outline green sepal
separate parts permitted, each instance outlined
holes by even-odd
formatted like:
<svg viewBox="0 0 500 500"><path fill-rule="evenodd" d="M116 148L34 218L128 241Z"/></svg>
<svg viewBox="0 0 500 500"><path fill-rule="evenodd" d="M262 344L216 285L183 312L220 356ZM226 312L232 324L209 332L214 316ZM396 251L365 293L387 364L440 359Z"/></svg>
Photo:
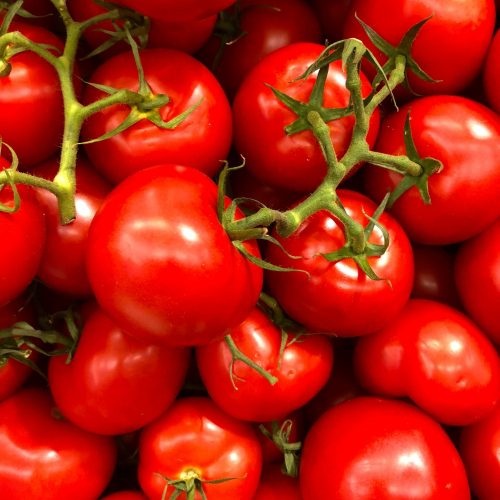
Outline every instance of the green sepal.
<svg viewBox="0 0 500 500"><path fill-rule="evenodd" d="M0 212L5 213L15 213L19 208L21 203L21 199L17 188L9 172L10 169L5 169L3 171L7 179L7 184L12 190L14 205L10 206L6 204L0 203ZM2 186L0 189L4 188Z"/></svg>

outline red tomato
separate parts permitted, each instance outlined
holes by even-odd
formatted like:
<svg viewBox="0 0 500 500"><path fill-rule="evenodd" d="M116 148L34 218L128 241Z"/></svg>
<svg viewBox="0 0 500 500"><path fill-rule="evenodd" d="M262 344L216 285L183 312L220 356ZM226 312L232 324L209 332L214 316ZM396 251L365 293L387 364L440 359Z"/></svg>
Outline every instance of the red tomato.
<svg viewBox="0 0 500 500"><path fill-rule="evenodd" d="M459 450L465 465L468 475L471 488L475 495L482 500L497 500L500 496L500 406L497 406L495 410L486 417L473 425L462 428L459 439Z"/></svg>
<svg viewBox="0 0 500 500"><path fill-rule="evenodd" d="M8 75L0 77L0 135L3 141L14 149L20 160L20 168L25 169L48 158L60 147L63 131L63 104L58 75L51 65L33 52L27 50L14 55L8 59L12 69ZM62 52L63 44L59 38L44 28L21 22L15 22L10 25L9 31L18 31L35 42L55 47Z"/></svg>
<svg viewBox="0 0 500 500"><path fill-rule="evenodd" d="M0 481L3 497L10 500L21 500L29 498L35 500L66 500L70 498L76 500L86 500L99 497L110 480L115 466L116 448L112 438L93 435L55 416L54 407L47 391L40 389L24 389L0 404L0 445L2 449L0 456Z"/></svg>
<svg viewBox="0 0 500 500"><path fill-rule="evenodd" d="M89 226L96 212L111 189L111 185L83 158L79 158L76 167L76 192L75 196L76 218L71 224L61 225L58 206L56 197L46 189L40 188L36 190L38 199L46 217L47 229L46 240L43 254L37 275L47 286L57 291L80 297L90 296L92 294L85 267L85 253ZM53 179L59 169L59 161L55 159L35 167L30 173L48 179Z"/></svg>
<svg viewBox="0 0 500 500"><path fill-rule="evenodd" d="M55 401L62 414L77 426L94 433L114 435L125 434L141 428L159 416L176 399L184 381L191 352L184 348L171 348L143 343L124 333L101 310L97 310L86 320L74 357L70 363L66 363L66 356L51 357L49 364L49 385Z"/></svg>
<svg viewBox="0 0 500 500"><path fill-rule="evenodd" d="M485 417L496 405L500 397L500 359L495 349L484 334L462 313L442 303L421 299L412 299L390 325L372 335L359 339L354 358L356 373L362 385L374 394L390 397L407 397L441 423L458 426L471 424Z"/></svg>
<svg viewBox="0 0 500 500"><path fill-rule="evenodd" d="M374 332L390 322L408 300L413 282L413 260L411 246L404 232L396 221L387 213L382 214L378 221L388 230L390 243L383 257L369 257L368 261L381 280L371 280L351 258L331 263L322 254L336 251L345 245L344 229L328 211L320 211L306 219L296 232L287 238L277 238L290 255L303 257L299 259L291 259L276 245L268 245L267 258L271 263L284 267L307 271L309 276L302 272L288 272L266 271L266 280L272 294L291 318L303 325L311 332L323 332L342 337L365 335ZM371 215L376 209L375 204L365 196L353 191L339 190L338 195L349 216L366 226L368 222L363 212ZM369 238L370 243L383 244L383 235L376 227Z"/></svg>
<svg viewBox="0 0 500 500"><path fill-rule="evenodd" d="M148 500L141 492L135 491L129 490L131 491L121 491L113 493L102 498L101 500Z"/></svg>
<svg viewBox="0 0 500 500"><path fill-rule="evenodd" d="M494 343L500 346L500 318L498 312L500 300L500 219L499 219L475 237L465 242L459 247L455 263L455 276L456 286L464 307L468 314L490 338Z"/></svg>
<svg viewBox="0 0 500 500"><path fill-rule="evenodd" d="M464 466L452 442L444 431L433 419L407 403L370 397L361 397L343 403L327 411L310 429L303 446L300 473L300 484L304 500L316 500L324 497L325 492L335 492L335 500L371 500L377 498L392 500L432 500L468 500L470 495Z"/></svg>
<svg viewBox="0 0 500 500"><path fill-rule="evenodd" d="M167 163L174 163L195 167L211 177L217 172L228 153L232 136L231 112L227 99L220 85L208 69L190 55L175 49L142 49L141 58L146 80L154 93L168 95L171 101L159 110L163 120L167 121L199 103L198 107L174 129L163 129L144 119L112 138L100 142L84 145L91 161L101 173L116 183L133 173L146 167ZM116 88L125 88L136 91L138 87L137 69L132 54L128 51L112 57L99 66L90 78L91 82ZM114 105L92 116L84 123L82 134L84 141L97 138L119 126L129 114L130 108L125 105ZM102 91L87 85L83 100L88 104L104 96Z"/></svg>
<svg viewBox="0 0 500 500"><path fill-rule="evenodd" d="M263 471L258 488L253 500L302 500L302 496L300 492L300 487L298 479L284 474L283 473L280 466L274 463L273 465L266 467Z"/></svg>
<svg viewBox="0 0 500 500"><path fill-rule="evenodd" d="M171 345L198 345L223 336L228 328L238 325L256 304L262 285L262 269L251 263L232 244L217 218L217 185L205 175L192 168L168 165L145 169L128 178L112 191L93 220L89 234L87 257L88 275L97 300L101 306L124 330L139 336L145 341L157 341ZM258 248L255 242L249 242L244 244L249 252L258 255Z"/></svg>
<svg viewBox="0 0 500 500"><path fill-rule="evenodd" d="M500 93L499 89L500 81L500 29L496 31L496 32L493 38L484 64L483 73L483 85L489 105L498 113L500 113Z"/></svg>
<svg viewBox="0 0 500 500"><path fill-rule="evenodd" d="M13 213L0 212L0 233L4 242L0 251L0 261L8 264L4 265L0 277L0 306L4 305L19 296L28 286L35 277L41 260L46 238L46 229L45 216L41 207L36 198L34 190L27 186L16 185L21 200L19 209ZM11 186L4 186L0 191L0 204L14 208L14 198ZM0 156L0 171L6 167L7 162Z"/></svg>
<svg viewBox="0 0 500 500"><path fill-rule="evenodd" d="M273 385L254 369L238 359L232 364L232 355L224 339L196 348L197 362L202 380L211 398L227 413L239 419L260 422L264 422L281 419L302 406L314 396L327 381L333 365L333 351L331 342L327 337L318 335L290 336L280 359L281 331L261 309L255 308L242 323L228 332L239 350L269 373L277 378L277 382Z"/></svg>
<svg viewBox="0 0 500 500"><path fill-rule="evenodd" d="M428 181L431 204L425 205L417 189L413 187L402 195L395 203L391 210L412 240L419 243L443 245L462 241L479 233L500 216L500 171L498 160L500 153L500 117L485 106L464 97L440 95L416 99L383 119L375 150L394 155L405 154L404 137L404 123L410 111L412 136L417 150L421 157L430 157L440 160L444 166L442 172L432 175ZM371 166L364 169L366 191L376 200L380 200L401 181L401 174L378 167Z"/></svg>
<svg viewBox="0 0 500 500"><path fill-rule="evenodd" d="M383 15L388 6L386 0L353 0L343 30L344 38L354 37L362 40L383 64L387 58L373 46L361 25L355 17L355 14L393 46L397 46L406 32L414 25L430 17L429 21L421 28L411 49L411 55L421 69L437 82L426 82L418 78L410 71L409 80L411 88L418 94L457 94L464 90L480 72L493 32L495 21L495 9L494 0L447 0L443 2L424 0L392 0L390 4L390 15Z"/></svg>
<svg viewBox="0 0 500 500"><path fill-rule="evenodd" d="M275 50L297 42L321 43L321 33L319 23L311 7L303 0L268 0L264 3L260 0L240 0L237 7L227 12L234 13L238 9L238 23L242 34L236 33L236 40L230 40L223 46L221 56L216 56L222 42L220 36L214 35L197 55L207 66L211 67L229 96L232 98L244 77L255 65L267 55Z"/></svg>
<svg viewBox="0 0 500 500"><path fill-rule="evenodd" d="M142 488L148 498L160 499L165 489L169 498L176 489L167 485L166 478L173 480L192 478L203 481L202 486L207 498L216 498L222 500L248 500L252 499L258 485L262 463L260 444L252 427L225 414L209 398L181 398L158 419L143 430L140 439L138 476ZM201 499L200 495L196 493L195 500ZM177 498L185 499L186 495L182 494ZM210 483L222 479L227 481Z"/></svg>
<svg viewBox="0 0 500 500"><path fill-rule="evenodd" d="M267 56L254 67L241 84L233 103L234 131L234 142L236 150L246 159L246 164L251 174L264 183L275 187L304 193L315 189L323 179L326 172L326 164L319 145L312 132L308 130L289 136L284 132L284 127L294 122L297 116L275 97L268 84L299 101L307 102L316 78L316 72L305 80L294 82L318 57L325 47L312 43L294 43L275 51ZM345 87L345 75L341 67L341 61L330 64L324 96L324 107L341 108L348 106L350 94ZM345 153L350 142L354 120L352 115L329 122L330 134L336 154L340 157ZM377 111L372 117L367 141L373 146L378 130L379 115ZM362 75L362 90L364 97L370 93L371 87L367 79Z"/></svg>

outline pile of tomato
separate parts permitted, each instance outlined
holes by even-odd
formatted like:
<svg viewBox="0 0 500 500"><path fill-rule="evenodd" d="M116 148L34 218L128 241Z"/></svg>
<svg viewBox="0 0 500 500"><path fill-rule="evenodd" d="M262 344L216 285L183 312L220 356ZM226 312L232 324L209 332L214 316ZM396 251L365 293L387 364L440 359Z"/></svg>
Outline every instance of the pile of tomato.
<svg viewBox="0 0 500 500"><path fill-rule="evenodd" d="M0 236L0 498L7 500L138 500L142 499L331 500L495 500L500 498L500 38L496 0L56 0L0 1ZM332 173L326 150L309 127L312 112L324 117L334 166L355 162L337 186L323 189L338 211L308 207L308 200ZM318 71L306 72L330 44L349 50L348 38L360 40L381 66L346 56L329 62L322 93L318 95ZM383 84L382 67L390 81L400 58L406 58L406 78L360 125L354 95L365 108ZM82 29L73 61L66 41L77 25ZM364 150L350 147L353 136L365 130ZM349 67L358 70L358 95L349 84ZM402 174L401 165L420 168L418 175ZM388 207L386 194L396 192L407 185ZM357 233L365 247L354 251ZM81 26L97 15L103 20Z"/></svg>

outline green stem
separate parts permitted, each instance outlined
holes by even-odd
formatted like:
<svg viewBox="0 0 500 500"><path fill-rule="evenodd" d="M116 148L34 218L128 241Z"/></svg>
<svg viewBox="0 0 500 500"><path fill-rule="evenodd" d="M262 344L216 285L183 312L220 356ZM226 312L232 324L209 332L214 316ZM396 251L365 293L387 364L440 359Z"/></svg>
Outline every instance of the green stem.
<svg viewBox="0 0 500 500"><path fill-rule="evenodd" d="M404 174L408 174L417 177L423 172L422 166L403 155L395 156L383 153L372 151L368 151L360 157L361 160L376 165L380 165L386 168L394 169Z"/></svg>

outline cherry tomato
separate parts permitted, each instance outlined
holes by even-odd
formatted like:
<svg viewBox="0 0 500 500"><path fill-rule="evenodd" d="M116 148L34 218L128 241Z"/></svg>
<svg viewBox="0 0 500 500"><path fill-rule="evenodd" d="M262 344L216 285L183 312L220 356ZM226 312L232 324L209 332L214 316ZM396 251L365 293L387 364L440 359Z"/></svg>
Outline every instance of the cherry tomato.
<svg viewBox="0 0 500 500"><path fill-rule="evenodd" d="M227 413L239 419L262 422L282 419L291 412L301 407L315 395L327 381L333 365L333 351L330 339L319 335L289 336L283 352L280 351L282 339L281 331L261 309L255 308L240 325L230 330L229 334L240 351L277 379L274 386L254 369L240 360L232 363L232 354L224 339L196 348L197 362L202 380L211 398Z"/></svg>
<svg viewBox="0 0 500 500"><path fill-rule="evenodd" d="M35 500L65 500L69 498L77 500L86 500L99 497L109 482L115 466L116 446L111 438L91 434L57 417L49 394L45 389L32 388L21 390L0 404L0 445L2 449L0 456L0 481L3 497L12 500L20 500L28 498Z"/></svg>
<svg viewBox="0 0 500 500"><path fill-rule="evenodd" d="M411 49L411 55L423 71L437 82L426 82L409 71L409 82L412 89L419 95L438 94L457 94L466 88L479 73L491 39L495 23L495 9L494 0L449 0L442 2L423 0L392 0L390 6L390 16L384 14L388 6L385 0L353 0L345 22L343 33L344 38L354 37L362 40L382 64L386 59L380 51L374 47L355 15L368 25L390 44L397 46L406 32L414 25L426 19L430 18L420 30Z"/></svg>
<svg viewBox="0 0 500 500"><path fill-rule="evenodd" d="M167 485L167 480L194 479L202 481L202 486L207 498L248 500L252 499L258 485L262 463L262 454L259 442L253 429L250 425L237 420L221 411L209 398L181 398L160 417L142 431L140 439L138 475L141 487L149 498L161 498L166 488L167 499L176 489ZM186 494L180 494L179 499L186 499ZM202 499L198 493L194 498Z"/></svg>
<svg viewBox="0 0 500 500"><path fill-rule="evenodd" d="M262 269L251 263L233 245L217 218L217 185L204 174L192 168L168 165L145 169L126 179L110 193L91 224L88 241L87 262L88 275L97 300L102 308L124 330L147 341L183 346L202 344L223 336L226 330L242 322L257 302L262 286ZM258 255L258 248L255 242L249 242L244 244L248 252Z"/></svg>
<svg viewBox="0 0 500 500"><path fill-rule="evenodd" d="M206 67L190 55L173 49L159 48L141 50L141 60L147 82L154 93L169 95L170 102L159 110L162 118L166 122L193 106L198 105L182 122L172 129L163 129L144 119L110 139L85 145L85 149L92 163L104 175L116 183L133 173L146 167L167 163L175 163L196 168L212 177L219 169L228 153L232 137L231 111L226 97L219 83ZM138 85L137 69L132 54L128 52L118 54L102 63L90 77L91 82L116 88L126 88L137 92ZM111 106L92 116L83 124L82 135L84 140L95 139L119 126L130 113L130 108L124 104ZM83 98L86 103L93 102L104 96L102 91L92 86L87 86Z"/></svg>
<svg viewBox="0 0 500 500"><path fill-rule="evenodd" d="M500 117L485 106L465 97L440 95L415 99L383 119L375 150L394 155L405 154L404 129L407 114L410 113L412 137L420 157L432 157L442 162L444 170L431 176L428 183L431 203L425 205L416 187L409 189L394 204L391 211L405 229L409 237L417 243L442 245L460 242L479 233L500 216L500 170L497 165L500 152ZM380 200L400 182L402 176L396 172L373 166L363 169L366 190L373 199Z"/></svg>
<svg viewBox="0 0 500 500"><path fill-rule="evenodd" d="M424 499L429 500L466 500L470 498L468 483L463 463L451 440L440 426L423 412L407 403L370 397L360 397L345 402L325 412L311 428L303 445L299 478L303 500L316 500L334 492L336 500L370 500L377 498L392 500Z"/></svg>
<svg viewBox="0 0 500 500"><path fill-rule="evenodd" d="M378 395L390 397L408 397L417 405L441 423L458 426L471 424L488 415L500 399L500 359L494 347L469 318L457 310L441 303L422 299L411 299L396 318L383 329L358 341L354 358L356 373L362 385L369 391Z"/></svg>
<svg viewBox="0 0 500 500"><path fill-rule="evenodd" d="M494 500L500 497L500 406L497 406L495 410L486 417L475 424L462 428L460 432L459 441L459 450L465 465L468 475L472 491L482 500Z"/></svg>
<svg viewBox="0 0 500 500"><path fill-rule="evenodd" d="M272 294L291 318L303 325L311 332L323 332L342 337L365 335L374 332L390 322L408 300L413 282L413 260L411 246L404 232L396 220L386 213L382 214L378 221L389 231L389 245L382 257L369 257L368 260L374 271L382 279L374 280L369 278L351 258L343 259L337 262L329 262L322 254L333 252L344 246L345 242L343 227L328 211L320 211L306 219L291 237L277 239L290 255L303 257L299 259L291 259L276 245L268 245L267 258L271 262L282 267L307 271L308 275L302 272L266 271L266 281ZM364 214L372 215L377 207L370 199L354 191L338 190L339 197L350 217L366 226L368 222ZM368 239L372 244L383 244L383 235L376 227Z"/></svg>
<svg viewBox="0 0 500 500"><path fill-rule="evenodd" d="M498 312L498 305L500 301L500 220L499 219L475 237L463 243L458 249L455 264L455 276L456 286L465 310L468 314L490 338L496 345L500 346L500 318Z"/></svg>
<svg viewBox="0 0 500 500"><path fill-rule="evenodd" d="M308 102L316 77L316 72L304 80L294 82L319 56L324 49L323 45L303 42L291 44L273 52L260 61L245 78L240 87L233 102L234 130L234 144L236 149L246 160L246 164L251 174L264 183L279 188L304 193L315 189L323 179L326 172L326 164L319 145L311 131L307 130L289 136L284 132L284 127L294 122L298 116L276 98L269 85L302 102ZM340 60L330 64L324 95L324 107L341 108L348 106L350 95L345 86L345 76ZM354 120L352 115L329 122L330 134L336 154L340 157L346 152L351 137ZM373 145L378 131L379 115L377 111L371 118L368 138L368 142ZM362 75L362 92L365 97L370 93L371 87L367 79Z"/></svg>

